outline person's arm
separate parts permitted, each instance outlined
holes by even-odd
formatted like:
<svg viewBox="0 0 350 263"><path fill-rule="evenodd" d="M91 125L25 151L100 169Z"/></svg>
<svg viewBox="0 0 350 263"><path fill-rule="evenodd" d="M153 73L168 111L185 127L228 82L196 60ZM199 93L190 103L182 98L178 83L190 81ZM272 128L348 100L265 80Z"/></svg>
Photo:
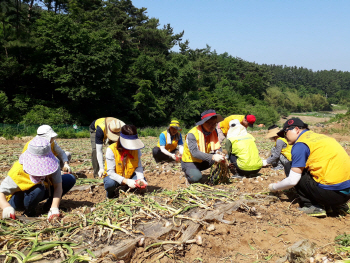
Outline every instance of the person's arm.
<svg viewBox="0 0 350 263"><path fill-rule="evenodd" d="M228 155L230 155L232 151L232 144L230 140L228 139L226 139L225 144L225 150L226 150Z"/></svg>
<svg viewBox="0 0 350 263"><path fill-rule="evenodd" d="M270 191L276 191L289 189L297 185L301 178L304 167L292 167L288 177L277 183L270 184L269 187Z"/></svg>
<svg viewBox="0 0 350 263"><path fill-rule="evenodd" d="M106 153L107 170L107 174L110 178L114 180L120 184L124 183L125 184L124 180L127 180L122 176L120 175L115 172L116 164L115 157L113 151L109 148L107 148Z"/></svg>
<svg viewBox="0 0 350 263"><path fill-rule="evenodd" d="M96 144L96 152L97 160L99 165L99 169L100 171L103 170L103 145L101 144Z"/></svg>
<svg viewBox="0 0 350 263"><path fill-rule="evenodd" d="M286 143L281 140L277 140L276 145L271 151L271 156L266 160L267 164L272 164L278 162L279 159L281 154L282 149L286 147L287 145Z"/></svg>
<svg viewBox="0 0 350 263"><path fill-rule="evenodd" d="M6 207L12 206L8 203L5 196L13 194L16 192L21 191L20 189L11 177L7 176L1 183L0 188L0 208L3 209Z"/></svg>
<svg viewBox="0 0 350 263"><path fill-rule="evenodd" d="M137 179L144 179L143 166L142 168L141 157L142 155L141 150L138 150L138 166L135 170L136 175L137 177Z"/></svg>
<svg viewBox="0 0 350 263"><path fill-rule="evenodd" d="M62 189L62 182L60 183L52 185L54 186L53 200L52 203L51 208L59 208L60 203L62 195L63 190Z"/></svg>
<svg viewBox="0 0 350 263"><path fill-rule="evenodd" d="M66 151L63 151L57 143L58 142L54 141L54 146L53 148L54 150L57 154L57 158L64 163L67 163L68 165L68 158L65 152Z"/></svg>

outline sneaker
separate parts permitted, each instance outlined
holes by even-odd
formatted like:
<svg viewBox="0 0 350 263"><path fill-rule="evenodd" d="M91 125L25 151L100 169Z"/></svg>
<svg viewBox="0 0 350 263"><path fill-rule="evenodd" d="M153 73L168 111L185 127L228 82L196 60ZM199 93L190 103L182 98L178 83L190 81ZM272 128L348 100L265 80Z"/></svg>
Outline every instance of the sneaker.
<svg viewBox="0 0 350 263"><path fill-rule="evenodd" d="M298 210L303 212L309 216L314 217L326 217L327 215L325 210L319 206L313 205L309 207L306 207L298 208Z"/></svg>

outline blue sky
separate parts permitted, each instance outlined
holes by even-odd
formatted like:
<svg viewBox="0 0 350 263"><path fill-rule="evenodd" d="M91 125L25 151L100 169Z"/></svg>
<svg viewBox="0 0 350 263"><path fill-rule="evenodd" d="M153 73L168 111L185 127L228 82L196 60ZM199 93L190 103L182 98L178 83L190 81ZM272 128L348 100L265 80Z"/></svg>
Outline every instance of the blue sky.
<svg viewBox="0 0 350 263"><path fill-rule="evenodd" d="M333 70L350 71L350 1L334 0L254 0L132 0L134 6L139 8L146 7L148 16L158 18L161 27L169 22L175 33L185 31L183 40L189 39L191 49L205 48L207 44L219 54L226 52L230 55L261 64L272 64L302 67L314 70ZM173 51L179 51L178 46Z"/></svg>

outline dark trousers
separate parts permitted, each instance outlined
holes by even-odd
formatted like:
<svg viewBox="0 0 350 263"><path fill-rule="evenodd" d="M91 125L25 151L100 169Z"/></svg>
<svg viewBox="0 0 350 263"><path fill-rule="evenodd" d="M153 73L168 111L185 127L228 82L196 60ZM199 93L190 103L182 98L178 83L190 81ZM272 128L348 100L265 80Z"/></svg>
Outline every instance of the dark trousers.
<svg viewBox="0 0 350 263"><path fill-rule="evenodd" d="M159 162L166 161L164 162L169 162L174 161L173 158L172 158L167 155L163 153L159 147L154 147L152 151L153 155L154 158L157 163ZM171 152L171 153L175 153L176 149Z"/></svg>
<svg viewBox="0 0 350 263"><path fill-rule="evenodd" d="M242 170L238 167L237 162L237 156L233 155L235 154L230 154L230 157L229 158L231 163L235 166L237 171L239 175L246 176L250 177L249 176L257 174L260 170L261 168L256 170L248 171Z"/></svg>
<svg viewBox="0 0 350 263"><path fill-rule="evenodd" d="M49 209L51 206L53 199L54 187L51 185L50 190L45 188L45 186L41 184L37 184L28 190L24 191L19 191L14 194L9 201L9 203L15 210L19 209L20 210L24 209L24 215L31 216L29 217L35 216L36 212L35 210L38 204L42 201L47 199L46 203L44 204L44 208ZM62 196L66 194L74 185L76 181L75 177L71 174L62 174ZM51 196L49 195L51 191Z"/></svg>
<svg viewBox="0 0 350 263"><path fill-rule="evenodd" d="M344 194L338 191L334 190L326 190L319 187L317 182L313 178L309 171L308 172L305 168L299 182L295 187L296 191L300 198L301 204L303 206L310 207L308 206L320 204L326 206L336 207L345 203L350 199L350 195ZM291 167L291 162L285 166L285 172L288 177Z"/></svg>
<svg viewBox="0 0 350 263"><path fill-rule="evenodd" d="M92 129L91 128L91 127L89 128L90 134L91 145L92 151L91 157L94 174L94 177L98 177L99 167L98 160L97 162L96 145L95 141L96 131Z"/></svg>
<svg viewBox="0 0 350 263"><path fill-rule="evenodd" d="M215 162L208 162L204 161L200 163L194 162L185 162L181 161L181 166L183 171L184 171L189 183L194 183L198 182L202 179L202 175L201 171L205 170L211 167L214 163Z"/></svg>

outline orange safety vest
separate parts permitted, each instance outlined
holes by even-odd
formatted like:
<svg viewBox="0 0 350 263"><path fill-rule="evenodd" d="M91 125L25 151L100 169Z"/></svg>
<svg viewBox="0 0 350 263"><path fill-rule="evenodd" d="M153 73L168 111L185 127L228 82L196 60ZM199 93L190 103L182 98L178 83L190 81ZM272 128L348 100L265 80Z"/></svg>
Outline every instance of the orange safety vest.
<svg viewBox="0 0 350 263"><path fill-rule="evenodd" d="M131 178L131 177L135 171L135 170L138 166L139 159L138 158L138 150L129 150L129 153L134 157L133 159L128 157L126 157L126 161L124 163L121 159L121 155L119 151L117 149L117 143L112 143L109 147L113 152L114 154L116 166L115 168L115 172L120 175L127 179ZM104 177L107 176L107 161L105 161L105 166Z"/></svg>
<svg viewBox="0 0 350 263"><path fill-rule="evenodd" d="M198 147L201 152L208 153L217 150L221 148L216 130L211 133L208 139L209 140L204 141L205 139L201 126L197 126L193 128L192 128L185 137L184 148L182 159L183 162L196 162L201 163L202 161L203 160L193 157L188 147L187 141L186 140L189 133L193 134L196 138Z"/></svg>
<svg viewBox="0 0 350 263"><path fill-rule="evenodd" d="M176 148L178 144L178 140L175 140L175 138L173 139L171 144L167 144L167 131L168 130L164 131L161 133L165 135L166 142L165 149L170 152L171 152L176 149ZM158 139L158 142L157 146L160 147L160 139Z"/></svg>

